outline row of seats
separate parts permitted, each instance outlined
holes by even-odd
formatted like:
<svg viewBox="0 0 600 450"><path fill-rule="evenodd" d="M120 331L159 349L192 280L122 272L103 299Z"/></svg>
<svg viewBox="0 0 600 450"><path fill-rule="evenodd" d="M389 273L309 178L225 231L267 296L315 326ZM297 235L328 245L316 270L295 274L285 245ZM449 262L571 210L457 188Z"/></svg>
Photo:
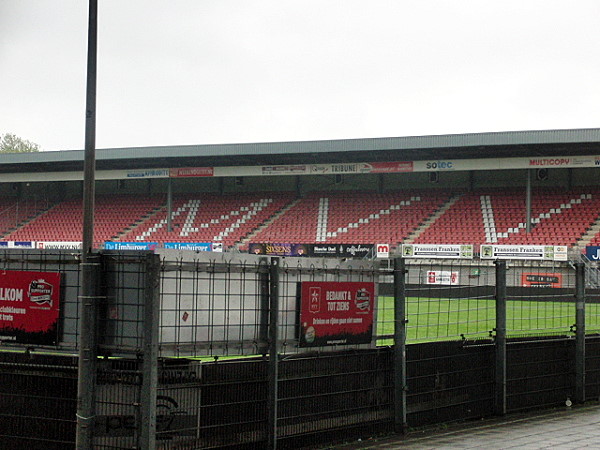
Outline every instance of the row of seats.
<svg viewBox="0 0 600 450"><path fill-rule="evenodd" d="M581 189L569 191L541 190L534 192L532 202L533 225L530 234L525 231L524 195L522 190L490 190L456 193L442 190L422 190L390 192L381 194L364 192L313 192L301 198L290 192L262 192L258 193L178 195L173 198L171 222L172 231L168 231L166 197L162 195L135 196L129 195L98 196L95 203L95 244L100 245L106 240L168 242L221 242L226 248L243 242L350 243L401 243L410 237L417 243L471 244L478 246L485 243L574 245L600 216L600 189ZM82 204L81 199L64 201L44 211L37 211L35 217L18 229L3 236L4 240L52 240L81 241ZM596 236L591 243L600 242L600 236Z"/></svg>

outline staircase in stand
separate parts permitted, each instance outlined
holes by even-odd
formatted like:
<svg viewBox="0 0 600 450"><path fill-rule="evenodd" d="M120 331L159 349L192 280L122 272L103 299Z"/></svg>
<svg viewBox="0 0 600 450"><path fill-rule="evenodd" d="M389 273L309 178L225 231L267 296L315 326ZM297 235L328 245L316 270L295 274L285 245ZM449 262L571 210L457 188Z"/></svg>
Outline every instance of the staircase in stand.
<svg viewBox="0 0 600 450"><path fill-rule="evenodd" d="M275 221L277 219L301 201L300 197L287 205L272 216L262 224L253 230L247 235L233 246L238 250L252 240L252 238Z"/></svg>
<svg viewBox="0 0 600 450"><path fill-rule="evenodd" d="M422 225L409 234L409 236L404 240L403 244L410 244L414 242L426 229L440 217L450 208L452 207L461 196L457 194L453 196L440 208L426 220L424 221Z"/></svg>

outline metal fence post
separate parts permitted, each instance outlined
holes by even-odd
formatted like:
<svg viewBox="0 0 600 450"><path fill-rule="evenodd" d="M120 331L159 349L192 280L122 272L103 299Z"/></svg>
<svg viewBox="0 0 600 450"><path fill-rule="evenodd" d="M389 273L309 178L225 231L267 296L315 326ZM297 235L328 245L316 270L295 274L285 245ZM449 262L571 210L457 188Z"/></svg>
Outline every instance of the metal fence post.
<svg viewBox="0 0 600 450"><path fill-rule="evenodd" d="M98 311L100 299L98 295L98 274L100 267L100 259L98 253L89 253L81 264L81 276L82 280L81 293L79 300L81 307L79 318L79 340L78 381L76 447L78 449L93 449L96 406L98 337Z"/></svg>
<svg viewBox="0 0 600 450"><path fill-rule="evenodd" d="M259 259L259 269L258 267L259 283L260 309L259 336L258 341L257 350L259 354L264 355L268 354L269 347L268 343L269 339L269 313L270 309L269 305L270 293L269 277L270 271L268 259L269 258L263 257Z"/></svg>
<svg viewBox="0 0 600 450"><path fill-rule="evenodd" d="M407 427L406 400L406 385L407 379L406 366L406 273L405 260L401 257L396 257L393 262L394 304L394 414L394 419L395 431L399 433L404 433Z"/></svg>
<svg viewBox="0 0 600 450"><path fill-rule="evenodd" d="M160 262L158 254L149 253L144 260L146 283L144 295L144 314L143 318L144 324L143 347L142 382L140 397L141 409L140 413L139 440L139 448L151 450L156 449L156 416L157 404L156 394L158 382L158 371L157 367L158 347L159 297L160 271Z"/></svg>
<svg viewBox="0 0 600 450"><path fill-rule="evenodd" d="M495 330L496 334L495 341L496 358L495 371L495 415L506 415L506 390L507 372L506 349L506 319L507 273L506 261L495 261L496 269L496 325Z"/></svg>
<svg viewBox="0 0 600 450"><path fill-rule="evenodd" d="M585 359L586 355L585 348L585 265L581 262L575 263L576 275L576 290L575 294L576 304L576 339L575 370L575 403L584 403L586 399L585 388Z"/></svg>
<svg viewBox="0 0 600 450"><path fill-rule="evenodd" d="M279 258L272 257L269 272L270 278L269 282L270 286L269 333L269 349L268 372L268 449L275 450L277 447L277 437L278 433L277 426L277 420L278 410L277 406L278 398L278 324L279 302Z"/></svg>

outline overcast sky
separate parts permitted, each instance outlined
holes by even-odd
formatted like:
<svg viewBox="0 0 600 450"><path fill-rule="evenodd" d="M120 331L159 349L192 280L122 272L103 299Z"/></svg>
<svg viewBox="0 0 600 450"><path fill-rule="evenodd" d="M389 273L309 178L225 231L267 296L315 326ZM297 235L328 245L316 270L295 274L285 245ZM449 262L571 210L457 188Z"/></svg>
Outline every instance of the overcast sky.
<svg viewBox="0 0 600 450"><path fill-rule="evenodd" d="M97 148L139 146L335 139L543 129L600 128L600 1L596 0L459 0L361 0L264 0L99 0L97 119ZM43 150L83 149L88 7L86 0L0 0L0 134L11 132L41 145Z"/></svg>

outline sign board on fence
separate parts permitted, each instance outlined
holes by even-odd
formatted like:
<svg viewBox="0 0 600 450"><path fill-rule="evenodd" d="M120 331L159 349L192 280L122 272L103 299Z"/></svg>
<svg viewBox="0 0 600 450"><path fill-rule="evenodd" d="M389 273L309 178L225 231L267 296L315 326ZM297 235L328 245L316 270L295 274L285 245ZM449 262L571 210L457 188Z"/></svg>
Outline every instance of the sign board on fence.
<svg viewBox="0 0 600 450"><path fill-rule="evenodd" d="M305 244L277 243L249 243L249 254L261 254L275 256L308 256L310 251L309 245Z"/></svg>
<svg viewBox="0 0 600 450"><path fill-rule="evenodd" d="M568 250L566 246L553 246L531 245L526 246L496 245L481 245L480 250L480 259L531 260L568 261Z"/></svg>
<svg viewBox="0 0 600 450"><path fill-rule="evenodd" d="M354 258L364 258L372 254L374 248L374 244L313 244L311 253L314 257L331 257Z"/></svg>
<svg viewBox="0 0 600 450"><path fill-rule="evenodd" d="M366 344L372 342L375 301L375 284L371 282L300 282L300 331L299 342L301 347L309 347L352 344Z"/></svg>
<svg viewBox="0 0 600 450"><path fill-rule="evenodd" d="M591 261L599 261L600 259L600 246L587 246L586 249L586 257Z"/></svg>
<svg viewBox="0 0 600 450"><path fill-rule="evenodd" d="M456 271L439 271L432 270L428 271L427 270L425 283L431 285L459 285L459 273Z"/></svg>
<svg viewBox="0 0 600 450"><path fill-rule="evenodd" d="M375 244L376 248L376 257L379 258L389 258L390 254L390 245L388 244Z"/></svg>
<svg viewBox="0 0 600 450"><path fill-rule="evenodd" d="M522 287L543 287L562 288L562 274L558 273L522 273Z"/></svg>
<svg viewBox="0 0 600 450"><path fill-rule="evenodd" d="M57 334L60 302L60 273L48 272L14 271L2 270L0 274L0 340L18 343L26 343L44 345L55 345L58 338Z"/></svg>
<svg viewBox="0 0 600 450"><path fill-rule="evenodd" d="M155 250L158 246L158 242L145 242L141 241L137 242L125 242L115 241L117 242L110 241L106 241L104 247L107 250Z"/></svg>
<svg viewBox="0 0 600 450"><path fill-rule="evenodd" d="M30 241L0 241L0 248L35 248L34 242Z"/></svg>
<svg viewBox="0 0 600 450"><path fill-rule="evenodd" d="M304 256L325 257L364 258L372 254L374 248L374 244L309 244L287 243L250 243L248 249L249 254L280 256Z"/></svg>
<svg viewBox="0 0 600 450"><path fill-rule="evenodd" d="M36 241L35 245L36 244L35 248L42 249L73 249L80 250L82 246L82 241L66 241L62 242L44 241Z"/></svg>
<svg viewBox="0 0 600 450"><path fill-rule="evenodd" d="M183 243L175 242L164 242L164 248L167 249L189 250L194 251L212 251L213 243L203 243L187 242Z"/></svg>
<svg viewBox="0 0 600 450"><path fill-rule="evenodd" d="M402 257L407 258L424 258L447 259L473 259L473 245L455 245L433 244L402 244Z"/></svg>

